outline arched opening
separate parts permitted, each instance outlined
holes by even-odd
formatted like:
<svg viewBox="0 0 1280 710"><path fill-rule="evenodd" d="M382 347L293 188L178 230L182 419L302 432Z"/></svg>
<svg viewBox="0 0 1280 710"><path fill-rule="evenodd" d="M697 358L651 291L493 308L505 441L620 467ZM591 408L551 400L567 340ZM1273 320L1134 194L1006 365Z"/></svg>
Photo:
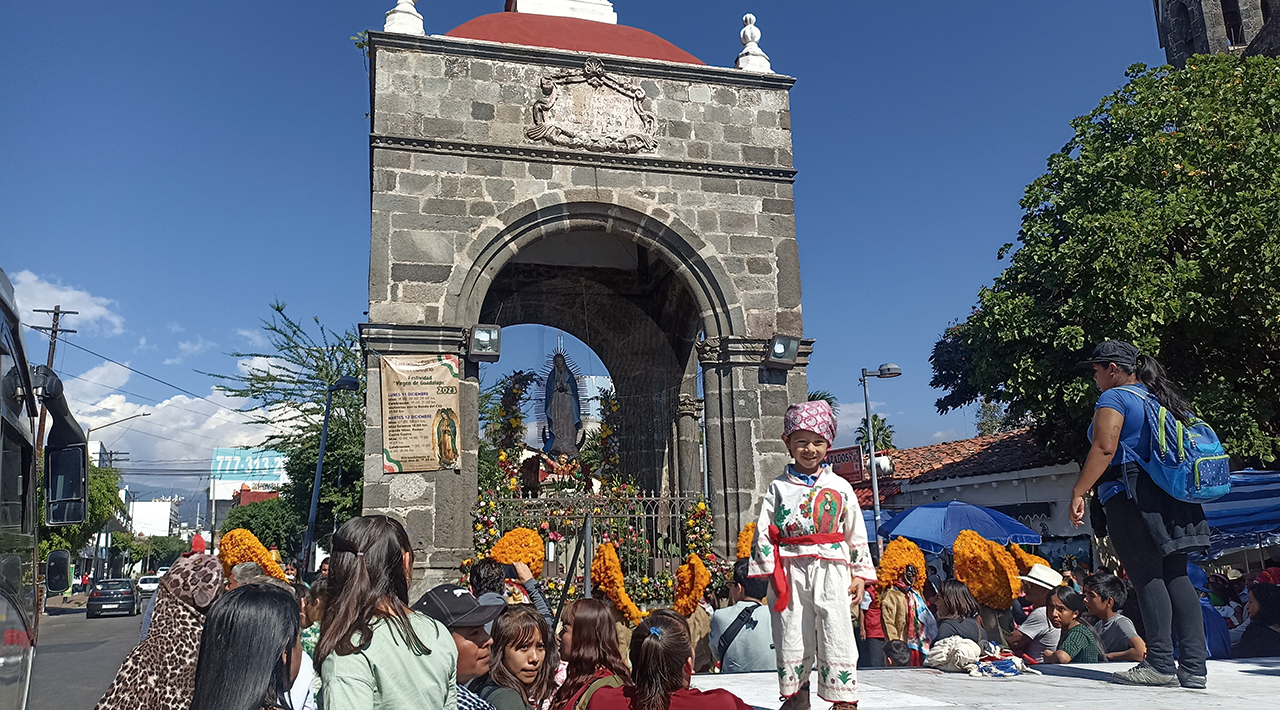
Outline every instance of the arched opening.
<svg viewBox="0 0 1280 710"><path fill-rule="evenodd" d="M685 383L701 321L693 297L666 264L641 247L600 232L565 232L533 243L513 257L493 279L481 310L480 321L506 326L532 323L566 331L594 351L612 377L625 433L621 438L622 470L649 491L673 486L669 476L674 425L681 391L696 390L696 381Z"/></svg>
<svg viewBox="0 0 1280 710"><path fill-rule="evenodd" d="M1227 38L1231 46L1241 46L1247 44L1245 36L1243 17L1240 8L1239 0L1221 0L1220 4Z"/></svg>

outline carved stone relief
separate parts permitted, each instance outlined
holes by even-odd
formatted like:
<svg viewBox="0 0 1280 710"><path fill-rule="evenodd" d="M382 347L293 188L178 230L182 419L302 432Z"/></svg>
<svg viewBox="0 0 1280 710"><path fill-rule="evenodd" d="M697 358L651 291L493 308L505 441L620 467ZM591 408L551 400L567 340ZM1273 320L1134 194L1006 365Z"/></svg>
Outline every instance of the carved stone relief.
<svg viewBox="0 0 1280 710"><path fill-rule="evenodd" d="M582 70L568 70L543 78L541 85L545 97L535 102L533 108L534 126L526 130L526 136L533 141L545 141L554 145L600 152L631 153L656 151L657 143L654 136L656 117L642 107L646 94L640 86L624 82L606 72L600 59L590 58Z"/></svg>

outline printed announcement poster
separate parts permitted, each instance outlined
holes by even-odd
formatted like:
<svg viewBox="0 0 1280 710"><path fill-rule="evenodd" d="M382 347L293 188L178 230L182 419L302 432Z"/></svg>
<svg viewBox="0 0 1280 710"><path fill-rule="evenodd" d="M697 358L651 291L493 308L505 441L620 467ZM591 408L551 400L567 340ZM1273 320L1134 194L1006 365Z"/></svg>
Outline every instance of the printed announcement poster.
<svg viewBox="0 0 1280 710"><path fill-rule="evenodd" d="M428 355L424 356L387 356L382 359L381 371L384 473L432 471L455 467L459 455L459 387L461 380L459 357L454 355Z"/></svg>

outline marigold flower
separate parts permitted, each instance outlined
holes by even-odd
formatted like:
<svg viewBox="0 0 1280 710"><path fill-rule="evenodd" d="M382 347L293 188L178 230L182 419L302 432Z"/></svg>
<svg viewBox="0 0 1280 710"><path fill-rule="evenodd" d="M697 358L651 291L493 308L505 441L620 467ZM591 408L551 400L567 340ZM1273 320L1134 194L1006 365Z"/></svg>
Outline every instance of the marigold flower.
<svg viewBox="0 0 1280 710"><path fill-rule="evenodd" d="M520 527L512 530L503 535L494 546L492 556L497 561L504 564L519 562L527 564L536 578L541 575L545 558L545 545L541 536L535 531L528 528Z"/></svg>
<svg viewBox="0 0 1280 710"><path fill-rule="evenodd" d="M1003 546L988 540L971 530L964 530L957 537L953 547L955 577L965 584L980 604L996 610L1003 610L1011 607L1014 599L1021 593L1021 582L1018 578L1018 567L1013 557Z"/></svg>
<svg viewBox="0 0 1280 710"><path fill-rule="evenodd" d="M888 589L898 582L907 566L912 564L917 571L914 587L917 591L923 591L926 578L926 567L923 553L915 543L905 538L900 537L892 540L887 544L882 555L877 575L881 589Z"/></svg>
<svg viewBox="0 0 1280 710"><path fill-rule="evenodd" d="M697 554L689 554L686 564L677 568L676 575L677 581L675 599L673 606L674 610L687 618L693 613L711 580L711 575Z"/></svg>
<svg viewBox="0 0 1280 710"><path fill-rule="evenodd" d="M227 532L219 540L219 558L227 578L231 577L232 567L245 562L256 562L267 575L283 580L287 579L284 573L269 552L252 532L242 527Z"/></svg>
<svg viewBox="0 0 1280 710"><path fill-rule="evenodd" d="M751 557L751 545L755 545L755 523L746 523L741 532L737 533L737 559L745 559Z"/></svg>
<svg viewBox="0 0 1280 710"><path fill-rule="evenodd" d="M625 580L614 543L604 543L598 546L591 566L592 582L603 591L610 600L627 618L632 625L638 624L647 614L638 608L628 595L625 588Z"/></svg>
<svg viewBox="0 0 1280 710"><path fill-rule="evenodd" d="M1023 575L1027 575L1033 565L1038 564L1050 566L1048 561L1041 557L1025 551L1018 544L1010 542L1008 550L1017 564L1019 574Z"/></svg>

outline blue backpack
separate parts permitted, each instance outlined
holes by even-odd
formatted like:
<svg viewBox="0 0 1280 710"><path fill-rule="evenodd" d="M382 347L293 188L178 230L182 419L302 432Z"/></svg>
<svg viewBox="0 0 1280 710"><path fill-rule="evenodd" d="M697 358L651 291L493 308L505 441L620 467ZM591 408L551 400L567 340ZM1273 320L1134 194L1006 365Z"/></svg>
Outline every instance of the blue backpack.
<svg viewBox="0 0 1280 710"><path fill-rule="evenodd" d="M1230 492L1229 458L1216 434L1206 422L1191 414L1188 424L1180 421L1149 392L1122 386L1117 389L1142 397L1151 442L1149 454L1144 457L1127 445L1122 445L1127 455L1137 461L1163 490L1178 500L1191 503L1204 503L1214 501Z"/></svg>

